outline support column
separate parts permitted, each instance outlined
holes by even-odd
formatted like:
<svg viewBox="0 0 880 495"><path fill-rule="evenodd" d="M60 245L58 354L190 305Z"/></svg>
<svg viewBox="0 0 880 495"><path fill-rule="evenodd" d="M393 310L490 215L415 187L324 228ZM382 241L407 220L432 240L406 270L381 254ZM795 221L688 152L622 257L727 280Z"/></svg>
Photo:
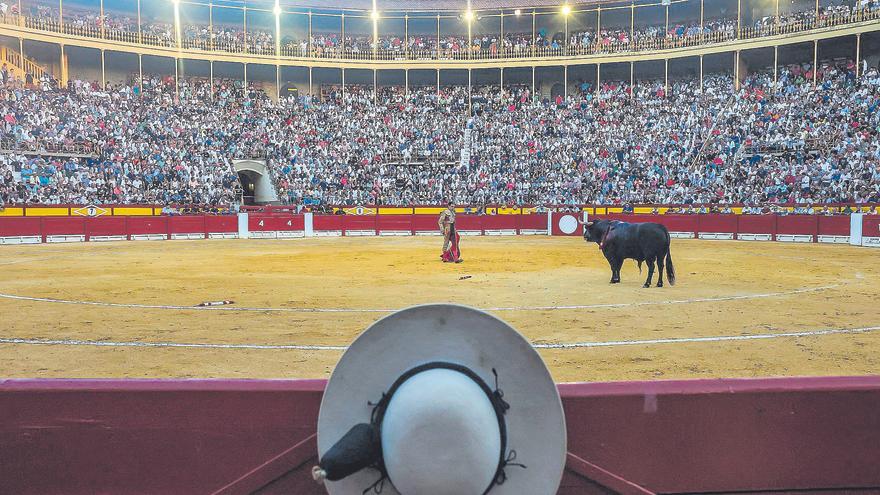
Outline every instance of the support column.
<svg viewBox="0 0 880 495"><path fill-rule="evenodd" d="M665 83L664 90L665 97L668 98L669 90L668 69L668 65L669 59L665 57L664 62L664 79Z"/></svg>
<svg viewBox="0 0 880 495"><path fill-rule="evenodd" d="M739 75L740 71L739 69L740 63L739 65L740 59L740 52L738 49L735 53L735 57L734 64L735 62L734 79L734 87L735 91L738 91L740 87L740 80Z"/></svg>
<svg viewBox="0 0 880 495"><path fill-rule="evenodd" d="M104 0L100 0L99 11L101 21L100 34L101 38L104 39L106 38L106 30L105 23L106 25L104 14Z"/></svg>
<svg viewBox="0 0 880 495"><path fill-rule="evenodd" d="M377 73L377 69L374 68L373 71L374 96L374 103L377 103L378 99L378 94Z"/></svg>
<svg viewBox="0 0 880 495"><path fill-rule="evenodd" d="M409 51L408 20L408 14L409 13L405 14L404 37L404 59L407 60L409 59ZM405 77L408 77L408 70L405 70L406 74Z"/></svg>
<svg viewBox="0 0 880 495"><path fill-rule="evenodd" d="M778 45L774 45L774 50L773 73L774 92L776 91L776 87L778 79Z"/></svg>
<svg viewBox="0 0 880 495"><path fill-rule="evenodd" d="M472 31L472 25L475 18L475 13L474 18L467 20L467 41L465 47L466 52L466 56L468 59L472 59L474 54L473 46L472 44L473 40ZM468 13L473 13L469 8Z"/></svg>
<svg viewBox="0 0 880 495"><path fill-rule="evenodd" d="M345 14L346 13L342 12L341 17L341 47L342 53L340 57L344 58L345 46L346 45L345 40ZM343 83L343 98L344 96L344 85Z"/></svg>
<svg viewBox="0 0 880 495"><path fill-rule="evenodd" d="M313 68L310 66L308 69L308 77L309 97L313 96Z"/></svg>
<svg viewBox="0 0 880 495"><path fill-rule="evenodd" d="M138 63L139 81L138 79L139 96L143 96L144 91L143 82L143 74L142 59L142 55L138 53Z"/></svg>
<svg viewBox="0 0 880 495"><path fill-rule="evenodd" d="M436 93L439 98L440 92L440 69L436 69ZM439 44L438 47L439 49Z"/></svg>
<svg viewBox="0 0 880 495"><path fill-rule="evenodd" d="M342 98L344 99L346 94L345 83L345 68L341 68L341 72L342 90ZM344 42L343 40L343 44L344 46Z"/></svg>
<svg viewBox="0 0 880 495"><path fill-rule="evenodd" d="M703 66L703 56L702 53L699 57L699 72L700 90L701 95L703 92L703 77L704 73Z"/></svg>
<svg viewBox="0 0 880 495"><path fill-rule="evenodd" d="M668 36L669 28L669 5L665 5L665 26L664 39Z"/></svg>
<svg viewBox="0 0 880 495"><path fill-rule="evenodd" d="M500 14L500 33L498 49L498 53L502 54L499 56L504 57L503 53L504 51L504 41L503 43L504 37L504 11L502 10ZM503 74L503 68L502 71ZM502 90L503 93L503 87Z"/></svg>
<svg viewBox="0 0 880 495"><path fill-rule="evenodd" d="M630 63L630 99L634 99L634 63L632 60Z"/></svg>
<svg viewBox="0 0 880 495"><path fill-rule="evenodd" d="M244 85L245 93L247 93L248 84L247 71L247 63L243 63L243 81Z"/></svg>
<svg viewBox="0 0 880 495"><path fill-rule="evenodd" d="M596 95L597 101L600 97L601 75L601 64L597 64L597 70L596 91Z"/></svg>
<svg viewBox="0 0 880 495"><path fill-rule="evenodd" d="M635 13L634 1L631 5L631 15L630 38L630 43L631 49L635 49L634 44L635 41L634 36L634 11ZM594 38L598 39L598 32Z"/></svg>
<svg viewBox="0 0 880 495"><path fill-rule="evenodd" d="M213 19L213 1L211 0L209 3L209 37L208 44L209 50L214 51L214 42Z"/></svg>
<svg viewBox="0 0 880 495"><path fill-rule="evenodd" d="M700 0L700 42L702 42L704 38L704 0ZM702 59L702 54L701 57Z"/></svg>
<svg viewBox="0 0 880 495"><path fill-rule="evenodd" d="M814 40L814 46L813 69L813 86L815 87L817 84L817 75L818 71L817 60L818 44L818 40Z"/></svg>
<svg viewBox="0 0 880 495"><path fill-rule="evenodd" d="M209 62L209 91L211 96L211 100L214 101L214 88L213 65L213 60L212 60L210 61Z"/></svg>
<svg viewBox="0 0 880 495"><path fill-rule="evenodd" d="M534 101L536 94L536 70L535 66L532 66L532 91L531 93L532 101Z"/></svg>
<svg viewBox="0 0 880 495"><path fill-rule="evenodd" d="M106 79L105 58L105 50L101 49L101 63L102 85L102 89L106 91Z"/></svg>
<svg viewBox="0 0 880 495"><path fill-rule="evenodd" d="M138 43L141 44L143 43L142 29L141 24L142 19L141 18L141 1L137 0L137 13L138 35Z"/></svg>
<svg viewBox="0 0 880 495"><path fill-rule="evenodd" d="M59 24L60 32L64 32L63 10L63 0L59 0L58 4L59 6Z"/></svg>
<svg viewBox="0 0 880 495"><path fill-rule="evenodd" d="M175 94L179 99L179 60L180 59L176 58L174 59L175 63Z"/></svg>
<svg viewBox="0 0 880 495"><path fill-rule="evenodd" d="M737 0L737 37L738 39L742 37L741 28L741 0Z"/></svg>
<svg viewBox="0 0 880 495"><path fill-rule="evenodd" d="M439 60L440 56L440 16L439 13L436 17L436 43L437 57ZM439 94L439 82L438 84L438 96ZM438 80L439 78L439 73L438 75Z"/></svg>
<svg viewBox="0 0 880 495"><path fill-rule="evenodd" d="M500 77L499 82L500 80L500 88L502 96L503 98L504 92L504 69L502 66L500 69L500 74L499 72Z"/></svg>
<svg viewBox="0 0 880 495"><path fill-rule="evenodd" d="M775 15L774 26L776 27L776 31L778 34L779 24L780 26L779 7L779 0L775 0Z"/></svg>
<svg viewBox="0 0 880 495"><path fill-rule="evenodd" d="M534 57L536 53L537 42L536 37L536 12L533 8L532 15L532 56ZM533 68L533 98L534 96L534 66Z"/></svg>
<svg viewBox="0 0 880 495"><path fill-rule="evenodd" d="M247 8L245 2L243 9L243 19L244 39L244 43L243 52L248 54L249 50L249 43L247 33Z"/></svg>
<svg viewBox="0 0 880 495"><path fill-rule="evenodd" d="M564 65L564 77L563 84L564 82L563 95L564 99L567 99L568 87L568 65Z"/></svg>
<svg viewBox="0 0 880 495"><path fill-rule="evenodd" d="M564 14L564 45L563 43L564 52L566 55L570 54L570 49L569 18L569 14Z"/></svg>
<svg viewBox="0 0 880 495"><path fill-rule="evenodd" d="M276 100L280 102L281 101L280 74L280 64L276 64Z"/></svg>
<svg viewBox="0 0 880 495"><path fill-rule="evenodd" d="M309 51L308 55L309 57L313 56L314 52L312 30L312 14L311 9L308 13L308 51ZM310 82L311 80L311 66L309 70L310 78ZM311 82L310 83L310 96L311 94Z"/></svg>
<svg viewBox="0 0 880 495"><path fill-rule="evenodd" d="M860 47L861 33L856 33L856 49L855 62L856 70L855 75L856 73L856 78L860 77L861 66L860 57Z"/></svg>
<svg viewBox="0 0 880 495"><path fill-rule="evenodd" d="M69 76L67 59L65 53L65 45L61 43L60 48L60 67L59 84L61 88L66 88L68 82Z"/></svg>
<svg viewBox="0 0 880 495"><path fill-rule="evenodd" d="M472 69L468 68L468 116L472 115Z"/></svg>
<svg viewBox="0 0 880 495"><path fill-rule="evenodd" d="M405 95L409 95L409 69L404 69L405 73Z"/></svg>

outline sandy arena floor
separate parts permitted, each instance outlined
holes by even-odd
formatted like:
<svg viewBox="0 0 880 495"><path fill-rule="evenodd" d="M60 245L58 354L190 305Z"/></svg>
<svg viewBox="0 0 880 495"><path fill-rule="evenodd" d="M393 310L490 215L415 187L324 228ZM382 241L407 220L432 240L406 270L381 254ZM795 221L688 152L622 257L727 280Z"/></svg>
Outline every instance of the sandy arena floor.
<svg viewBox="0 0 880 495"><path fill-rule="evenodd" d="M454 302L489 309L538 344L577 344L566 348L544 348L540 350L557 381L615 380L794 375L880 374L880 251L845 246L673 240L672 252L679 283L674 287L642 289L643 278L632 261L625 263L622 285L609 285L610 271L595 244L587 245L579 238L489 237L462 239L464 264L447 266L438 261L440 238L340 238L296 240L126 242L0 247L0 377L328 377L344 346L385 311L427 302ZM236 304L206 311L187 308L202 302L229 299ZM72 304L26 298L43 298L103 304ZM345 309L356 311L308 312L302 308ZM142 305L177 306L153 309Z"/></svg>

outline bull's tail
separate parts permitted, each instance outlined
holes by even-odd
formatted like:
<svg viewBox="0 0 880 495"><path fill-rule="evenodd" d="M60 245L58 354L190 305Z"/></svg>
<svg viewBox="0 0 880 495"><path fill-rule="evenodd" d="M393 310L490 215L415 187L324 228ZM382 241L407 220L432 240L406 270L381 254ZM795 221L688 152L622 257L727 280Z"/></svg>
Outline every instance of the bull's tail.
<svg viewBox="0 0 880 495"><path fill-rule="evenodd" d="M667 238L667 251L665 259L665 266L667 275L667 279L670 285L675 285L676 280L674 267L673 262L671 256L671 237L668 231L664 226L664 230Z"/></svg>

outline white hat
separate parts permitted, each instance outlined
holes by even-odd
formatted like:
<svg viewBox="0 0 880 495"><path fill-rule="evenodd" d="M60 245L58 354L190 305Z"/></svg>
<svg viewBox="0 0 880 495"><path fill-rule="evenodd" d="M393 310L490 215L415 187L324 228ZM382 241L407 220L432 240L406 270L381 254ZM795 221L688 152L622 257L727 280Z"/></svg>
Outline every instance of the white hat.
<svg viewBox="0 0 880 495"><path fill-rule="evenodd" d="M314 470L316 479L323 480L330 495L361 495L371 488L386 495L554 495L560 483L566 458L566 433L563 410L557 389L542 359L525 338L506 323L482 311L458 305L440 304L411 307L383 318L358 337L340 359L325 389L318 420L318 447L320 463Z"/></svg>

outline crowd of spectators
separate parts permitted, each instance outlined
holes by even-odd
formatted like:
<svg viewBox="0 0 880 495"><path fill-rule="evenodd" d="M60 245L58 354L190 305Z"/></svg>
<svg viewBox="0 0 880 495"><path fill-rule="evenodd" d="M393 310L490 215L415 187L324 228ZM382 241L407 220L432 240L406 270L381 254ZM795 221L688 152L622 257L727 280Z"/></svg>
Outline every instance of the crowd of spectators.
<svg viewBox="0 0 880 495"><path fill-rule="evenodd" d="M836 0L831 4L822 6L817 15L814 9L799 10L761 17L753 22L738 22L736 16L672 21L655 24L636 23L633 27L626 22L613 25L601 25L601 29L574 29L566 35L561 24L555 28L540 27L533 32L519 32L514 28L501 33L474 33L469 42L467 34L421 34L408 36L380 33L377 44L371 35L335 32L320 32L285 35L278 42L284 56L345 57L359 58L375 51L383 58L399 58L406 52L413 58L461 58L470 54L482 57L519 56L533 50L545 55L567 50L577 53L589 53L666 48L701 43L728 41L739 36L753 37L835 24L857 12L876 13L880 6L876 0ZM273 28L249 25L246 33L243 25L217 23L210 26L184 19L181 24L181 42L188 47L274 55L277 46ZM74 5L64 9L64 22L66 29L90 31L93 35L103 29L132 34L139 32L137 17L108 9L104 15ZM142 18L140 28L144 42L174 47L177 42L174 26L170 21ZM32 5L23 13L30 18L56 24L60 17L58 8L46 5Z"/></svg>
<svg viewBox="0 0 880 495"><path fill-rule="evenodd" d="M530 87L474 88L470 114L466 87L400 89L386 86L376 96L369 87L325 88L323 97L303 96L274 101L254 85L246 87L239 81L181 79L155 77L103 89L97 84L73 80L65 89L52 84L26 84L12 77L0 90L0 140L12 144L0 157L0 200L4 203L178 203L229 205L236 201L240 186L231 161L237 158L265 158L280 202L303 205L424 204L451 200L463 204L738 204L755 205L793 203L816 209L830 203L880 203L880 76L876 68L863 67L857 79L853 62L840 61L819 66L797 65L782 69L775 84L771 73L761 72L746 77L737 93L730 75L712 75L700 80L644 81L633 87L608 81L597 90L585 83L581 92L549 98L531 94ZM38 150L86 144L91 153L45 153Z"/></svg>

